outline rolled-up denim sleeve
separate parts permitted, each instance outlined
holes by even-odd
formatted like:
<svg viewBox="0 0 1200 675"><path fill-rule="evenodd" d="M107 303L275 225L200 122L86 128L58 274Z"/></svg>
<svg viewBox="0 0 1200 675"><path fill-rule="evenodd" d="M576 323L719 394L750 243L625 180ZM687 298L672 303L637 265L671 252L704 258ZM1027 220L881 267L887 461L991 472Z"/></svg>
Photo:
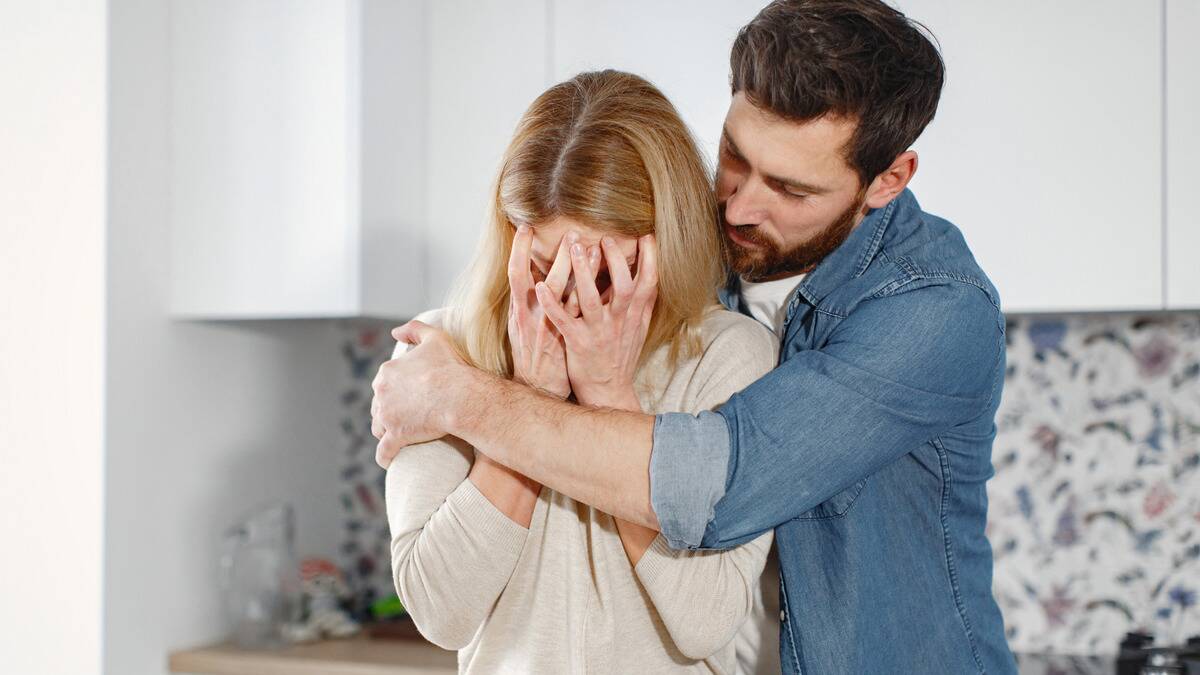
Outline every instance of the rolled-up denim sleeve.
<svg viewBox="0 0 1200 675"><path fill-rule="evenodd" d="M650 480L651 502L659 521L660 531L673 549L694 549L699 546L717 503L724 495L730 450L729 428L723 416L712 411L702 411L695 415L684 413L665 413L656 416L653 435L653 448L650 460Z"/></svg>

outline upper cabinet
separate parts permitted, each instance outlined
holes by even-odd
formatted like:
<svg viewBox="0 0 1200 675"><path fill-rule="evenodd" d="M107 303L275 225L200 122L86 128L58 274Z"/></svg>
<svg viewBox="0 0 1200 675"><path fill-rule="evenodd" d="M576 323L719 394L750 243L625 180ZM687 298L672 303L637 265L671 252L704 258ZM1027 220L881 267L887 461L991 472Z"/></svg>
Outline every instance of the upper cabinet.
<svg viewBox="0 0 1200 675"><path fill-rule="evenodd" d="M912 187L924 209L958 224L981 265L998 288L1007 312L1142 309L1163 308L1162 111L1162 17L1160 4L1114 0L1071 0L1023 4L1018 12L1009 3L949 3L942 0L900 0L900 9L925 23L941 43L948 78L935 119L915 145L920 165Z"/></svg>
<svg viewBox="0 0 1200 675"><path fill-rule="evenodd" d="M1195 37L1200 31L1200 3L1195 0L1166 0L1166 152L1167 181L1166 276L1166 306L1170 309L1200 309L1200 212L1193 201L1200 183L1200 165L1195 158L1200 157L1200 43Z"/></svg>
<svg viewBox="0 0 1200 675"><path fill-rule="evenodd" d="M424 306L425 140L425 39L423 2L291 0L177 0L170 5L172 258L171 311L174 316L204 318L269 318L367 315L410 316Z"/></svg>
<svg viewBox="0 0 1200 675"><path fill-rule="evenodd" d="M342 0L173 0L171 14L172 311L177 316L248 318L374 315L401 318L444 303L454 280L468 267L490 212L499 164L521 114L546 87L584 70L615 68L640 74L659 86L679 110L712 162L729 100L729 50L738 29L753 17L766 0ZM1200 31L1200 3L1190 0L1149 3L1097 0L1026 3L1019 12L1002 3L950 3L943 0L897 0L902 10L926 24L941 43L948 77L937 115L915 147L921 157L913 188L924 208L957 224L1000 292L1005 311L1141 310L1200 306L1200 216L1184 202L1200 179L1193 157L1200 153L1200 47L1190 37Z"/></svg>

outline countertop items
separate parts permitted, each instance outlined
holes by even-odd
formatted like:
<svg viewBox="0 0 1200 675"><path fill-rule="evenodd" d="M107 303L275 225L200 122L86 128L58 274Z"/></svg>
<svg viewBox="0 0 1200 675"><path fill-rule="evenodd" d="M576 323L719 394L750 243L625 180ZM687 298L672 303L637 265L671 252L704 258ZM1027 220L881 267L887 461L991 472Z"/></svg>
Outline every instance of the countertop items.
<svg viewBox="0 0 1200 675"><path fill-rule="evenodd" d="M457 673L457 653L439 648L418 636L404 639L378 638L362 635L358 637L294 645L275 650L254 650L241 648L230 642L172 652L169 656L169 671L173 673L189 673L203 675L447 675Z"/></svg>

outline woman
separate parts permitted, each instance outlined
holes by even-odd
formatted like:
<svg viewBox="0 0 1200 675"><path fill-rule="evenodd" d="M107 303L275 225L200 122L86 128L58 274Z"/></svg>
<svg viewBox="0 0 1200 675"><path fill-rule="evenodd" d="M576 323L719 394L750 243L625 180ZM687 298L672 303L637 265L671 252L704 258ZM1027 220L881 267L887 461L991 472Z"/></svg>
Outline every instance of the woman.
<svg viewBox="0 0 1200 675"><path fill-rule="evenodd" d="M688 131L667 99L647 81L625 72L585 73L546 91L526 111L504 158L495 189L491 223L449 309L417 317L448 329L464 357L477 366L585 405L635 408L649 412L710 410L775 366L778 342L763 325L718 306L715 291L722 277L720 241L708 173ZM387 469L386 489L394 576L398 593L424 636L444 648L459 650L460 673L576 673L737 672L733 638L752 611L773 533L725 551L676 551L657 533L599 512L498 465L459 440L448 438L405 448ZM592 346L606 331L620 338L618 353L603 353Z"/></svg>

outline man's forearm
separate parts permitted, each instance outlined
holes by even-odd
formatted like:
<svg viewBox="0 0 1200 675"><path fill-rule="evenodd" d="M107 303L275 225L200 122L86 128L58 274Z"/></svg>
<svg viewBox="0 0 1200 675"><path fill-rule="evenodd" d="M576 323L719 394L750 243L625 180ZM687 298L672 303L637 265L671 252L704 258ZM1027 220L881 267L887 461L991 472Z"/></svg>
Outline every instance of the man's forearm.
<svg viewBox="0 0 1200 675"><path fill-rule="evenodd" d="M649 464L653 438L654 416L628 411L590 408L561 401L531 388L475 370L456 397L455 410L446 411L450 434L461 438L496 461L571 498L622 519L657 530L659 526L650 501Z"/></svg>

